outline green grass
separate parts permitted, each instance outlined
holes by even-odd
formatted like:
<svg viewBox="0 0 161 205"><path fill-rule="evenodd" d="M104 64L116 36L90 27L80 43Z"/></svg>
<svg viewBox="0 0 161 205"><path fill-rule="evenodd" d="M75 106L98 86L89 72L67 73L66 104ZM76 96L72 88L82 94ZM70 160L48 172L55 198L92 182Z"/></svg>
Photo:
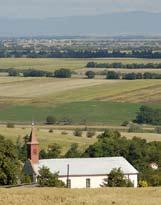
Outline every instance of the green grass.
<svg viewBox="0 0 161 205"><path fill-rule="evenodd" d="M138 110L140 106L140 104L125 103L115 102L106 102L92 101L89 101L85 102L76 102L63 104L55 107L21 106L11 106L4 108L0 109L0 120L3 121L9 121L7 120L22 122L26 121L31 122L33 118L35 121L44 122L46 118L49 115L53 115L59 120L65 117L68 118L72 119L74 123L78 123L85 122L85 120L88 124L93 123L93 124L97 123L115 125L120 125L123 121L127 120L129 121L134 119Z"/></svg>

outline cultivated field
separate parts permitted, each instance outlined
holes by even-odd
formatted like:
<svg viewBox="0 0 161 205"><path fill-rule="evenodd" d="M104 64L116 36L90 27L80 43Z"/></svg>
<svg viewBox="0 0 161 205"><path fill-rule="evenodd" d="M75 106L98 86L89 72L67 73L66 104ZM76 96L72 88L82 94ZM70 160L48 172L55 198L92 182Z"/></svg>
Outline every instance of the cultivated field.
<svg viewBox="0 0 161 205"><path fill-rule="evenodd" d="M97 123L113 125L119 125L126 120L130 121L134 119L141 105L147 103L151 106L160 107L161 97L161 80L136 80L132 81L124 80L116 80L94 79L90 80L86 79L66 79L44 78L34 78L12 77L0 77L0 121L8 121L8 120L24 122L25 121L31 122L33 118L35 121L44 122L48 114L49 115L54 115L59 121L63 118L70 118L73 122L78 124L86 122L89 123Z"/></svg>
<svg viewBox="0 0 161 205"><path fill-rule="evenodd" d="M135 189L131 188L110 188L92 189L86 190L88 189L76 190L63 189L47 188L15 188L11 189L0 189L0 205L19 205L17 204L25 205L31 204L38 205L54 205L99 205L97 204L104 205L114 205L112 204L121 205L157 205L161 204L161 188L139 188Z"/></svg>
<svg viewBox="0 0 161 205"><path fill-rule="evenodd" d="M1 58L0 61L0 69L5 68L9 68L26 69L30 68L43 70L50 71L54 71L55 69L62 68L68 68L74 70L84 68L89 61L94 61L100 63L111 63L115 62L130 63L160 63L161 61L160 59L140 59L118 58L103 58L91 59L93 58L88 59L84 59L60 58L53 58L55 59L49 58L35 58L37 59L29 58Z"/></svg>

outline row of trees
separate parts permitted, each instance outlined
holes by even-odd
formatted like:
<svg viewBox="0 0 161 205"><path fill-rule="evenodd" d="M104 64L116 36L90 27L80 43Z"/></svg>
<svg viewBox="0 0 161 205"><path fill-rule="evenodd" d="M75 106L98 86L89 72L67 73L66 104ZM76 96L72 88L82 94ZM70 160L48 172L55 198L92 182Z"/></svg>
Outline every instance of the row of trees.
<svg viewBox="0 0 161 205"><path fill-rule="evenodd" d="M32 49L24 49L19 50L17 47L17 49L11 50L0 50L0 58L9 57L15 57L19 58L23 57L34 58L109 58L107 57L112 58L110 57L117 58L153 58L158 59L156 58L161 58L161 53L159 52L154 52L151 50L131 50L131 52L129 52L118 50L114 50L109 52L108 49L82 49L76 50L78 49L59 49L61 50L55 49L50 49L42 50L38 52Z"/></svg>
<svg viewBox="0 0 161 205"><path fill-rule="evenodd" d="M129 80L144 79L161 79L161 74L157 73L152 73L148 72L142 73L133 73L135 72L129 73L123 73L112 71L108 71L106 74L106 79L122 79Z"/></svg>
<svg viewBox="0 0 161 205"><path fill-rule="evenodd" d="M69 69L64 69L64 68L56 70L53 72L44 71L40 70L29 69L23 70L19 70L12 68L8 69L5 70L4 69L0 72L8 72L9 76L15 76L32 77L48 77L65 78L70 78L72 74L71 70Z"/></svg>
<svg viewBox="0 0 161 205"><path fill-rule="evenodd" d="M92 62L88 62L86 66L88 68L117 68L132 69L144 69L142 68L147 69L161 69L161 63L146 63L148 64L140 63L142 64L135 63L125 64L120 62L108 63L102 63Z"/></svg>

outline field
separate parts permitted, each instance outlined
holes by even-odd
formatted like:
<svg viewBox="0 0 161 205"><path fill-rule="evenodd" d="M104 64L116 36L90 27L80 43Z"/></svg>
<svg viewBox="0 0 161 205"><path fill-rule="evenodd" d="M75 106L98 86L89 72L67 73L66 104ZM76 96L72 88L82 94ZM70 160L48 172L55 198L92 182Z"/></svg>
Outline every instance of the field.
<svg viewBox="0 0 161 205"><path fill-rule="evenodd" d="M131 188L110 188L92 189L86 190L88 189L84 189L78 190L80 189L71 190L65 189L43 188L15 188L11 189L0 189L0 205L19 205L17 204L25 205L31 204L38 205L47 205L45 204L51 205L55 204L56 205L99 205L97 204L104 205L114 205L112 204L121 205L156 205L161 204L161 188L139 188L135 189Z"/></svg>
<svg viewBox="0 0 161 205"><path fill-rule="evenodd" d="M98 123L115 125L119 125L126 120L130 121L134 119L141 105L147 103L151 106L160 107L161 97L161 80L137 80L133 81L123 80L113 80L95 79L91 80L85 79L64 79L42 78L33 78L11 77L0 77L0 121L8 121L31 122L32 119L39 122L44 122L48 114L49 115L54 115L58 120L62 120L64 118L70 118L75 123Z"/></svg>
<svg viewBox="0 0 161 205"><path fill-rule="evenodd" d="M89 61L94 61L100 63L111 63L115 62L130 63L160 63L161 61L160 59L140 59L118 58L109 58L89 59L77 59L65 58L67 59L61 58L63 59L57 58L53 58L55 59L49 58L35 58L37 59L29 58L1 58L0 61L0 69L5 68L9 68L26 69L31 68L40 70L53 71L56 69L61 68L69 68L73 70L84 68Z"/></svg>

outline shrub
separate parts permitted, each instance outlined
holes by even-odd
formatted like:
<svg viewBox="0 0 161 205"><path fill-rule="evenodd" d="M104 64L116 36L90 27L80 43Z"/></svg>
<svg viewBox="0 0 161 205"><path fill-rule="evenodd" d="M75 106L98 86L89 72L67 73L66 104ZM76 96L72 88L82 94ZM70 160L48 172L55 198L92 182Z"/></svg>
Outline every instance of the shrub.
<svg viewBox="0 0 161 205"><path fill-rule="evenodd" d="M53 129L49 129L49 133L53 133Z"/></svg>
<svg viewBox="0 0 161 205"><path fill-rule="evenodd" d="M134 124L131 124L129 128L128 132L133 132L138 133L143 132L142 127L138 125Z"/></svg>
<svg viewBox="0 0 161 205"><path fill-rule="evenodd" d="M106 77L106 79L120 79L120 73L113 71L108 71Z"/></svg>
<svg viewBox="0 0 161 205"><path fill-rule="evenodd" d="M39 174L38 181L39 186L44 187L65 187L65 184L60 180L59 179L58 173L54 173L53 175L47 167L43 167L39 170Z"/></svg>
<svg viewBox="0 0 161 205"><path fill-rule="evenodd" d="M124 121L121 125L122 126L126 126L130 123L128 121Z"/></svg>
<svg viewBox="0 0 161 205"><path fill-rule="evenodd" d="M7 123L6 127L7 125L7 128L14 128L16 126L12 123Z"/></svg>
<svg viewBox="0 0 161 205"><path fill-rule="evenodd" d="M55 124L56 122L56 118L52 116L47 116L46 121L47 124Z"/></svg>
<svg viewBox="0 0 161 205"><path fill-rule="evenodd" d="M155 130L156 133L161 134L161 127L156 127Z"/></svg>
<svg viewBox="0 0 161 205"><path fill-rule="evenodd" d="M87 79L91 79L95 78L95 72L91 71L87 71L85 75L89 78Z"/></svg>
<svg viewBox="0 0 161 205"><path fill-rule="evenodd" d="M78 129L75 129L74 133L73 131L74 136L76 136L81 137L82 135L82 130Z"/></svg>
<svg viewBox="0 0 161 205"><path fill-rule="evenodd" d="M62 131L61 134L64 135L68 135L68 132L64 131Z"/></svg>
<svg viewBox="0 0 161 205"><path fill-rule="evenodd" d="M107 187L133 187L133 185L131 181L125 178L123 173L120 168L116 169L113 169L110 173L107 178L104 179L104 181L103 186L105 187L109 186Z"/></svg>
<svg viewBox="0 0 161 205"><path fill-rule="evenodd" d="M139 187L148 187L148 185L147 181L143 180L140 180L139 183Z"/></svg>
<svg viewBox="0 0 161 205"><path fill-rule="evenodd" d="M95 132L93 131L88 131L86 135L88 138L93 138L91 137L95 136Z"/></svg>
<svg viewBox="0 0 161 205"><path fill-rule="evenodd" d="M65 69L64 68L57 70L54 72L54 76L58 78L70 78L72 73L71 72L69 69Z"/></svg>

